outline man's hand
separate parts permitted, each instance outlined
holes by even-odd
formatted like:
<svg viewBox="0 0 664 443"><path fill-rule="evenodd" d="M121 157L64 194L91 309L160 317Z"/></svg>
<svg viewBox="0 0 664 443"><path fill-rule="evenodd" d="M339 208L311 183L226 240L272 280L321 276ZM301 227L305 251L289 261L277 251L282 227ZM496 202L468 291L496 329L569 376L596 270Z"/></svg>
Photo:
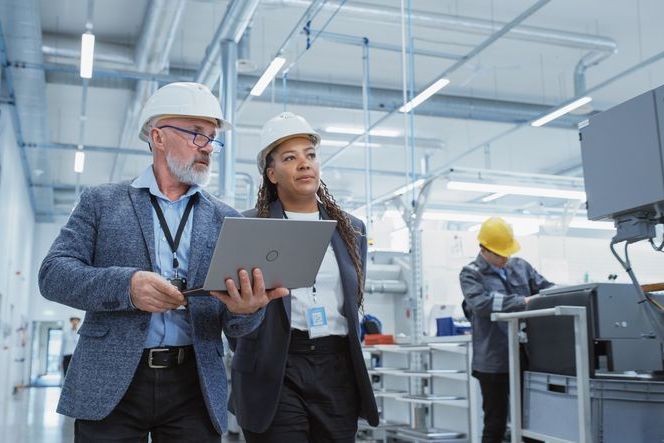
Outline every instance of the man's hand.
<svg viewBox="0 0 664 443"><path fill-rule="evenodd" d="M257 268L253 270L253 279L254 283L253 288L247 271L243 269L238 272L240 283L240 289L238 290L233 280L229 279L225 280L227 291L222 292L218 291L211 291L210 294L224 303L230 312L237 314L251 314L265 306L272 300L288 295L289 291L285 288L278 288L266 291L263 276L261 270Z"/></svg>
<svg viewBox="0 0 664 443"><path fill-rule="evenodd" d="M539 295L531 295L533 296L529 296L525 297L525 303L527 304L531 301L533 300L542 297Z"/></svg>
<svg viewBox="0 0 664 443"><path fill-rule="evenodd" d="M173 285L167 280L161 276L153 272L143 271L138 271L132 277L130 283L130 294L133 305L138 309L153 313L161 313L169 310L176 309L181 305L186 305L186 300L182 293Z"/></svg>

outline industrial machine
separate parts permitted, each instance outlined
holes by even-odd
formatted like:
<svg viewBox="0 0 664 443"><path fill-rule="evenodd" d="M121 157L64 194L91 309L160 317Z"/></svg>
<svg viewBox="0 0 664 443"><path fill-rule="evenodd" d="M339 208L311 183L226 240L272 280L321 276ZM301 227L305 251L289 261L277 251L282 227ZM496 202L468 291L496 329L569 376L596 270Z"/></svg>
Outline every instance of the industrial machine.
<svg viewBox="0 0 664 443"><path fill-rule="evenodd" d="M657 339L652 326L636 303L634 287L630 284L598 283L552 289L543 292L544 297L533 299L528 305L528 310L548 309L557 306L582 306L586 308L587 320L590 377L635 375L644 374L652 375L664 369L661 341ZM530 371L574 376L576 372L573 319L569 317L554 316L530 318L526 319L528 366Z"/></svg>
<svg viewBox="0 0 664 443"><path fill-rule="evenodd" d="M664 240L659 244L655 243L656 225L664 223L664 86L660 86L610 109L592 116L580 126L580 137L587 201L588 216L591 220L610 219L614 221L617 231L610 245L612 253L625 269L634 284L640 306L651 323L659 339L664 341L664 303L641 288L630 262L628 250L630 244L642 240L648 240L655 251L660 252L664 249ZM614 246L624 242L624 257L620 256Z"/></svg>
<svg viewBox="0 0 664 443"><path fill-rule="evenodd" d="M664 299L641 287L629 259L629 245L646 239L657 253L664 251L664 240L656 244L656 226L664 223L664 85L596 115L580 125L580 137L589 220L614 220L616 232L610 243L610 250L630 277L632 284L594 284L554 289L528 303L527 312L495 315L497 320L510 321L511 381L513 396L520 385L515 326L520 319L526 319L528 340L529 368L523 375L523 418L519 399L513 399L512 413L516 424L512 442L522 435L568 442L608 443L664 441L664 423L660 419L664 411L664 395L662 343L664 339ZM624 247L622 257L615 248L622 243Z"/></svg>

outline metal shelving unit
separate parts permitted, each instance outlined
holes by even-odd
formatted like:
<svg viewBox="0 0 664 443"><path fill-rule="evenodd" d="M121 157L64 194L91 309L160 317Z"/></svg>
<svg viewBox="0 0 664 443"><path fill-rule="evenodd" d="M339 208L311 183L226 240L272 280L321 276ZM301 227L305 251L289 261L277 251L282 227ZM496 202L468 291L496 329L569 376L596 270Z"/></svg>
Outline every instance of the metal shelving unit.
<svg viewBox="0 0 664 443"><path fill-rule="evenodd" d="M469 386L470 356L470 336L430 338L428 342L415 345L410 344L378 345L367 347L363 350L371 356L369 374L373 377L376 396L381 416L381 424L373 436L384 441L437 442L462 443L471 441L471 398ZM426 416L426 428L414 426L415 408L424 409ZM424 368L413 370L408 368L412 353L420 353ZM424 393L418 393L413 388L413 380L417 380L424 385Z"/></svg>

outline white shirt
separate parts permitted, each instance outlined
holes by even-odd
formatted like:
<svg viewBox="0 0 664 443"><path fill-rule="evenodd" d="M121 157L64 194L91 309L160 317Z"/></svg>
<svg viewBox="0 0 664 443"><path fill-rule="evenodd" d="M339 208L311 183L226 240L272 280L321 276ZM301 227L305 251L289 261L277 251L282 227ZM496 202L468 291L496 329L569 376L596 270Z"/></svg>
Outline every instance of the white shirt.
<svg viewBox="0 0 664 443"><path fill-rule="evenodd" d="M63 329L62 338L62 355L72 355L78 342L79 337L78 333L78 329L73 330L69 324Z"/></svg>
<svg viewBox="0 0 664 443"><path fill-rule="evenodd" d="M348 334L348 323L343 314L343 290L339 268L331 243L327 249L315 281L315 301L314 303L313 287L307 288L302 288L291 290L291 328L305 331L309 329L305 317L307 309L317 306L324 306L327 319L329 334L344 336ZM319 220L319 212L309 213L298 213L285 211L287 218L295 220Z"/></svg>

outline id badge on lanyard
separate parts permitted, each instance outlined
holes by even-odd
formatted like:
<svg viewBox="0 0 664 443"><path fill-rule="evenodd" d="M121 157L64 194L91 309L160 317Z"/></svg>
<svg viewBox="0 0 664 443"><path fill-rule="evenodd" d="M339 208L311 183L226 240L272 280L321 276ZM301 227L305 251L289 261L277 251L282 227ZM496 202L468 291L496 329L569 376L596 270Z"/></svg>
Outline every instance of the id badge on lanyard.
<svg viewBox="0 0 664 443"><path fill-rule="evenodd" d="M326 312L324 306L318 305L316 299L316 288L315 283L312 289L312 295L314 306L307 309L305 313L309 338L315 338L330 335Z"/></svg>

